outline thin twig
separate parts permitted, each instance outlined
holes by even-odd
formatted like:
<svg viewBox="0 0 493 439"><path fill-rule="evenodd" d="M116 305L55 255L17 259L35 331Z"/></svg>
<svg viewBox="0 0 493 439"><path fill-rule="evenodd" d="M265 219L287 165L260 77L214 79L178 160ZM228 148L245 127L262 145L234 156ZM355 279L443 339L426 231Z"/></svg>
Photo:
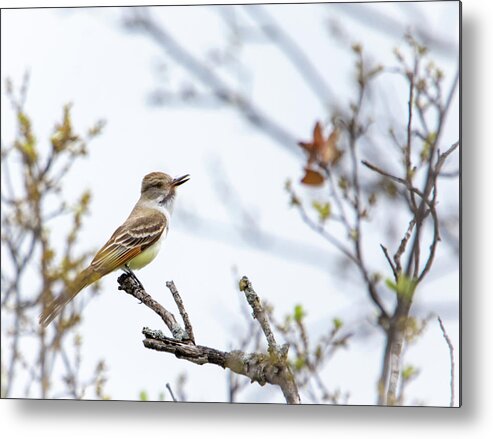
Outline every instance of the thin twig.
<svg viewBox="0 0 493 439"><path fill-rule="evenodd" d="M452 343L446 331L440 316L437 316L438 321L444 338L447 344L449 350L450 360L450 394L451 392L450 401L450 407L454 407L455 397L455 388L454 384L455 376L454 348Z"/></svg>
<svg viewBox="0 0 493 439"><path fill-rule="evenodd" d="M288 345L284 345L278 348L268 322L267 315L249 281L245 276L242 280L242 286L248 301L254 312L254 316L259 322L268 342L269 348L269 355L260 352L248 353L238 350L226 352L192 343L187 332L180 327L173 315L153 299L139 284L139 280L130 274L125 273L118 278L119 288L138 299L161 317L172 333L173 338L165 336L162 331L145 328L142 331L146 338L143 342L146 348L170 353L181 359L185 359L196 364L215 364L228 369L235 373L246 376L262 385L269 383L280 387L288 404L301 404L296 382L290 368L287 357L288 351ZM181 313L184 320L188 320L183 304L179 298L176 305L182 308ZM170 290L175 290L173 281L166 284ZM192 325L188 321L189 329Z"/></svg>
<svg viewBox="0 0 493 439"><path fill-rule="evenodd" d="M414 268L412 276L421 280L429 270L435 253L437 243L439 239L438 219L434 212L436 201L436 188L437 178L441 167L450 153L458 146L458 141L446 152L444 157L438 152L439 159L434 167L433 164L433 158L437 150L445 121L447 115L457 87L459 78L459 71L458 69L444 105L440 103L435 104L438 110L439 114L435 138L430 148L427 172L424 182L424 186L422 190L423 196L418 208L414 213L416 221L416 227L413 242L406 269L406 274L411 275L412 265L414 261ZM422 270L421 275L418 275L419 271L419 258L421 239L421 231L424 220L426 216L425 211L425 204L429 207L432 212L434 223L434 236L425 269ZM432 202L430 202L429 197L434 188L435 192Z"/></svg>
<svg viewBox="0 0 493 439"><path fill-rule="evenodd" d="M180 295L176 288L176 287L173 281L167 281L166 285L172 294L181 316L189 339L195 344L195 340L192 326L189 318Z"/></svg>
<svg viewBox="0 0 493 439"><path fill-rule="evenodd" d="M428 258L423 269L418 277L418 282L421 282L431 268L434 258L436 250L437 244L441 241L439 225L440 225L437 212L435 206L436 202L435 197L430 204L429 213L430 211L433 221L433 235ZM426 212L425 215L426 218Z"/></svg>
<svg viewBox="0 0 493 439"><path fill-rule="evenodd" d="M423 199L424 195L420 190L412 186L409 186L407 181L404 179L391 174L389 172L385 171L373 164L365 160L362 160L361 163L370 169L378 173L383 176L391 179L392 180L405 186L408 190L413 192L419 196Z"/></svg>
<svg viewBox="0 0 493 439"><path fill-rule="evenodd" d="M351 229L351 225L350 225L345 212L344 206L340 197L337 191L337 188L334 181L333 174L329 166L323 166L322 168L329 182L330 187L331 191L331 195L335 201L340 212L340 216L342 221L346 228L346 233L350 233Z"/></svg>
<svg viewBox="0 0 493 439"><path fill-rule="evenodd" d="M251 283L247 277L243 276L239 284L240 291L244 292L247 300L253 311L254 318L258 321L263 332L267 340L269 351L276 353L278 351L278 347L268 319L268 316L263 307L258 296L254 290Z"/></svg>
<svg viewBox="0 0 493 439"><path fill-rule="evenodd" d="M442 153L438 150L438 158L434 170L430 174L431 182L430 189L426 193L428 197L433 187L434 191L431 201L427 198L423 200L427 204L433 220L433 237L429 252L428 258L424 267L418 277L419 283L430 270L433 261L438 243L441 240L438 215L436 211L437 189L437 179L440 173L442 167L449 155L457 149L459 145L459 141L456 141L449 149ZM423 220L426 216L426 212L423 217Z"/></svg>
<svg viewBox="0 0 493 439"><path fill-rule="evenodd" d="M281 378L278 384L280 386L288 404L300 404L301 402L296 381L292 372L287 358L289 345L285 344L279 347L276 342L269 323L268 315L261 302L257 294L254 290L251 283L247 277L243 276L240 281L239 286L240 291L244 292L246 298L253 311L254 318L258 321L267 340L268 344L268 351L270 355L270 361L275 364L279 370Z"/></svg>
<svg viewBox="0 0 493 439"><path fill-rule="evenodd" d="M398 276L398 272L392 261L390 257L387 249L384 245L380 244L380 246L391 268L394 275L394 277L397 281Z"/></svg>
<svg viewBox="0 0 493 439"><path fill-rule="evenodd" d="M448 178L452 179L455 178L460 177L461 173L460 170L455 170L457 171L453 171L443 172L438 175L439 178Z"/></svg>
<svg viewBox="0 0 493 439"><path fill-rule="evenodd" d="M326 75L320 73L317 68L311 61L306 52L289 33L284 31L264 6L260 5L249 4L244 6L244 10L257 21L263 31L287 57L293 65L303 77L315 95L325 107L336 100L336 95L330 87L326 80Z"/></svg>
<svg viewBox="0 0 493 439"><path fill-rule="evenodd" d="M419 58L416 56L414 64L414 69L412 73L408 73L409 85L408 113L407 134L407 141L404 149L405 165L407 186L412 188L412 164L411 160L412 140L412 127L414 100L415 78L418 72L419 66ZM415 212L417 207L414 193L411 192L409 200L412 212Z"/></svg>
<svg viewBox="0 0 493 439"><path fill-rule="evenodd" d="M178 401L175 396L169 383L166 383L166 387L168 390L171 396L173 401L176 402Z"/></svg>
<svg viewBox="0 0 493 439"><path fill-rule="evenodd" d="M323 224L317 223L310 218L302 204L296 205L303 220L306 224L345 255L347 257L358 265L358 262L355 256L336 238L326 230Z"/></svg>
<svg viewBox="0 0 493 439"><path fill-rule="evenodd" d="M132 28L141 30L148 34L165 52L194 76L203 85L210 88L215 97L224 103L237 109L243 117L277 142L282 147L293 154L299 155L300 151L297 145L296 137L287 130L259 108L244 95L230 86L224 79L191 53L162 26L155 21L145 9L136 8L131 18L127 21L127 25Z"/></svg>
<svg viewBox="0 0 493 439"><path fill-rule="evenodd" d="M396 269L399 274L402 270L401 263L401 257L405 250L408 242L411 236L415 223L415 218L413 218L409 223L408 228L403 238L402 239L397 251L394 255L394 261L396 265Z"/></svg>
<svg viewBox="0 0 493 439"><path fill-rule="evenodd" d="M435 170L435 174L439 175L442 167L449 155L455 151L459 146L459 141L458 141L453 144L444 152L438 155L437 164L436 162ZM443 175L445 174L440 174Z"/></svg>
<svg viewBox="0 0 493 439"><path fill-rule="evenodd" d="M190 339L187 333L178 323L172 313L167 310L150 296L138 283L137 279L126 273L124 273L118 278L119 288L120 289L133 296L143 303L161 317L161 318L171 332L174 338L181 341L189 341Z"/></svg>

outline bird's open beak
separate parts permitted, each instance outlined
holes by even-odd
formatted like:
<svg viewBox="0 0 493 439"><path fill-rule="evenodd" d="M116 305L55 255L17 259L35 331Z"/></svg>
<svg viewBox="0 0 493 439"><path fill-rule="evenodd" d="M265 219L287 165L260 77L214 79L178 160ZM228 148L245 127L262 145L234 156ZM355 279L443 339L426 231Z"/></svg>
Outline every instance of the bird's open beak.
<svg viewBox="0 0 493 439"><path fill-rule="evenodd" d="M172 185L175 187L181 185L186 182L190 179L190 175L188 174L185 175L181 177L177 178L176 178L172 181Z"/></svg>

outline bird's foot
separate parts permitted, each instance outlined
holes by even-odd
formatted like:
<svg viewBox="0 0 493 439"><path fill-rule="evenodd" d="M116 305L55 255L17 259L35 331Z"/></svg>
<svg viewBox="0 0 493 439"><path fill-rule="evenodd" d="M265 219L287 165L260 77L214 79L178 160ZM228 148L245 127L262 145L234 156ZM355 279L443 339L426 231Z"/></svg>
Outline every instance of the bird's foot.
<svg viewBox="0 0 493 439"><path fill-rule="evenodd" d="M128 265L125 265L123 269L123 271L135 281L142 290L144 290L144 286L143 285L132 270L130 268Z"/></svg>

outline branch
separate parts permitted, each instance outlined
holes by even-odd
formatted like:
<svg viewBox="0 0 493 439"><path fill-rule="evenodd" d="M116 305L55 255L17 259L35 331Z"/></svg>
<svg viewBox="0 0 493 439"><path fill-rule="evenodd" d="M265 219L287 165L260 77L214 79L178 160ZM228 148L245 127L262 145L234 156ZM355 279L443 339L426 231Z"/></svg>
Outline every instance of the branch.
<svg viewBox="0 0 493 439"><path fill-rule="evenodd" d="M380 8L376 8L369 4L359 4L355 7L350 3L342 3L337 5L337 11L345 14L356 20L369 28L373 28L378 32L391 36L393 38L401 38L403 33L403 29L407 28L409 23L395 19L387 14L381 12ZM432 47L434 52L439 52L449 58L456 56L457 48L455 44L446 38L440 37L429 30L432 30L418 19L413 25L419 37L425 41L427 45ZM333 6L329 2L327 6ZM409 11L405 11L408 17Z"/></svg>
<svg viewBox="0 0 493 439"><path fill-rule="evenodd" d="M362 260L361 254L354 254L343 244L336 238L328 232L322 223L316 223L310 218L303 205L299 200L295 193L291 188L287 187L288 192L292 198L292 203L298 210L303 220L306 224L340 251L357 266L367 284L370 297L374 303L379 309L382 318L386 319L388 318L388 314L381 299L375 287L375 283L371 278Z"/></svg>
<svg viewBox="0 0 493 439"><path fill-rule="evenodd" d="M157 302L145 291L136 277L126 273L118 277L119 289L135 297L159 315L172 333L173 337L165 336L162 331L143 328L142 332L146 338L142 341L146 348L173 354L178 358L186 360L198 365L213 364L226 368L237 374L246 376L253 382L257 382L262 386L269 383L280 387L288 404L300 404L301 402L294 377L290 369L287 357L288 351L288 344L278 347L271 329L266 312L263 307L248 278L243 277L239 285L253 310L254 317L259 323L266 337L269 348L267 353L258 352L248 353L238 350L227 352L205 346L195 345L192 326L180 296L172 280L166 284L172 293L185 325L186 330L182 329L173 315Z"/></svg>
<svg viewBox="0 0 493 439"><path fill-rule="evenodd" d="M325 78L318 70L307 55L302 47L286 32L282 28L272 15L268 13L267 9L261 5L248 4L250 5L243 5L244 11L246 12L257 21L263 31L286 56L292 64L304 78L306 83L312 90L316 98L318 98L326 108L330 102L336 101L336 95L330 87Z"/></svg>
<svg viewBox="0 0 493 439"><path fill-rule="evenodd" d="M258 296L254 290L251 283L247 277L243 276L239 284L240 291L243 291L249 304L252 308L254 317L259 323L268 343L269 360L276 364L276 369L280 367L280 375L281 379L276 382L281 388L288 404L300 404L301 402L296 383L288 362L287 357L289 345L287 344L278 347L271 329L267 314L262 305Z"/></svg>
<svg viewBox="0 0 493 439"><path fill-rule="evenodd" d="M155 331L145 327L142 332L145 335L144 346L150 349L170 353L176 356L177 358L186 360L199 365L208 364L214 364L229 369L233 372L248 377L252 382L256 382L262 386L268 383L281 386L284 382L285 369L285 365L273 361L270 355L259 353L246 353L239 351L224 352L213 348L199 345L190 345L178 340L167 337L160 331ZM287 398L288 404L299 404L300 402L299 398Z"/></svg>
<svg viewBox="0 0 493 439"><path fill-rule="evenodd" d="M167 382L166 387L168 390L171 396L173 401L176 402L178 401L173 392L171 387L169 383L168 384Z"/></svg>
<svg viewBox="0 0 493 439"><path fill-rule="evenodd" d="M159 315L172 334L175 339L189 343L192 340L185 330L177 322L173 314L152 298L143 288L137 278L129 274L125 273L118 277L119 288L117 289L122 290L136 298Z"/></svg>
<svg viewBox="0 0 493 439"><path fill-rule="evenodd" d="M449 155L455 151L459 146L459 141L458 141L453 144L444 152L440 154L439 152L437 162L436 164L435 169L435 173L438 177L439 175L442 167ZM446 174L440 174L443 176L449 176ZM455 172L453 176L457 176L455 174Z"/></svg>
<svg viewBox="0 0 493 439"><path fill-rule="evenodd" d="M220 101L237 109L247 120L272 138L281 146L291 153L299 157L300 151L297 145L296 137L278 123L269 117L267 113L263 112L244 95L234 89L224 80L177 41L163 27L158 25L143 8L134 9L134 14L127 22L127 27L143 31L148 35L181 66L205 86L209 88Z"/></svg>
<svg viewBox="0 0 493 439"><path fill-rule="evenodd" d="M246 276L243 276L239 284L240 291L244 292L247 300L253 311L253 316L259 323L268 343L269 352L278 352L278 347L271 329L267 314L264 309L257 294L253 289L251 283Z"/></svg>
<svg viewBox="0 0 493 439"><path fill-rule="evenodd" d="M440 316L437 316L438 321L444 338L447 344L449 350L451 367L450 368L450 394L451 392L450 401L450 407L454 407L455 395L455 388L454 383L455 373L454 350L453 345L446 331Z"/></svg>
<svg viewBox="0 0 493 439"><path fill-rule="evenodd" d="M388 253L388 250L384 245L380 244L380 246L392 270L395 279L397 282L398 276L398 271L396 267L392 261Z"/></svg>
<svg viewBox="0 0 493 439"><path fill-rule="evenodd" d="M195 340L192 326L180 295L179 294L173 281L168 281L170 282L166 282L166 286L170 289L183 321L184 322L185 330L187 333L189 339L195 344Z"/></svg>
<svg viewBox="0 0 493 439"><path fill-rule="evenodd" d="M398 249L394 255L394 259L398 273L402 272L401 261L401 257L405 250L408 242L411 236L415 223L415 218L413 218L409 223L408 228L403 238L402 239Z"/></svg>
<svg viewBox="0 0 493 439"><path fill-rule="evenodd" d="M362 160L361 163L370 169L381 175L390 179L405 186L409 191L415 193L423 199L424 195L420 190L411 185L404 179L391 174L385 171L373 164L365 160Z"/></svg>

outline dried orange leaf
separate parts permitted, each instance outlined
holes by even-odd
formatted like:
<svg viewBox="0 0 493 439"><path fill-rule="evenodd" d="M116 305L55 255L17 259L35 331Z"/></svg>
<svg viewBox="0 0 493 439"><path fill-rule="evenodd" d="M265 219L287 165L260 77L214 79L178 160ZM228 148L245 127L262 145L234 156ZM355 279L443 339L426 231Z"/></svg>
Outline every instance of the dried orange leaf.
<svg viewBox="0 0 493 439"><path fill-rule="evenodd" d="M314 186L319 186L323 184L325 179L324 178L322 174L321 174L317 171L307 168L305 168L305 174L301 181L302 184Z"/></svg>
<svg viewBox="0 0 493 439"><path fill-rule="evenodd" d="M340 134L340 129L336 127L332 132L328 138L320 152L320 160L323 165L333 165L337 163L341 157L343 152L337 148L337 144Z"/></svg>
<svg viewBox="0 0 493 439"><path fill-rule="evenodd" d="M322 146L324 142L323 131L321 123L317 121L314 128L313 137L313 141L315 148L316 149L320 149Z"/></svg>
<svg viewBox="0 0 493 439"><path fill-rule="evenodd" d="M307 166L317 163L321 164L322 166L333 165L338 162L342 155L342 151L337 148L337 144L340 134L340 129L336 126L327 139L324 136L322 124L317 120L313 130L313 139L309 142L299 142L299 146L303 148L308 153Z"/></svg>

